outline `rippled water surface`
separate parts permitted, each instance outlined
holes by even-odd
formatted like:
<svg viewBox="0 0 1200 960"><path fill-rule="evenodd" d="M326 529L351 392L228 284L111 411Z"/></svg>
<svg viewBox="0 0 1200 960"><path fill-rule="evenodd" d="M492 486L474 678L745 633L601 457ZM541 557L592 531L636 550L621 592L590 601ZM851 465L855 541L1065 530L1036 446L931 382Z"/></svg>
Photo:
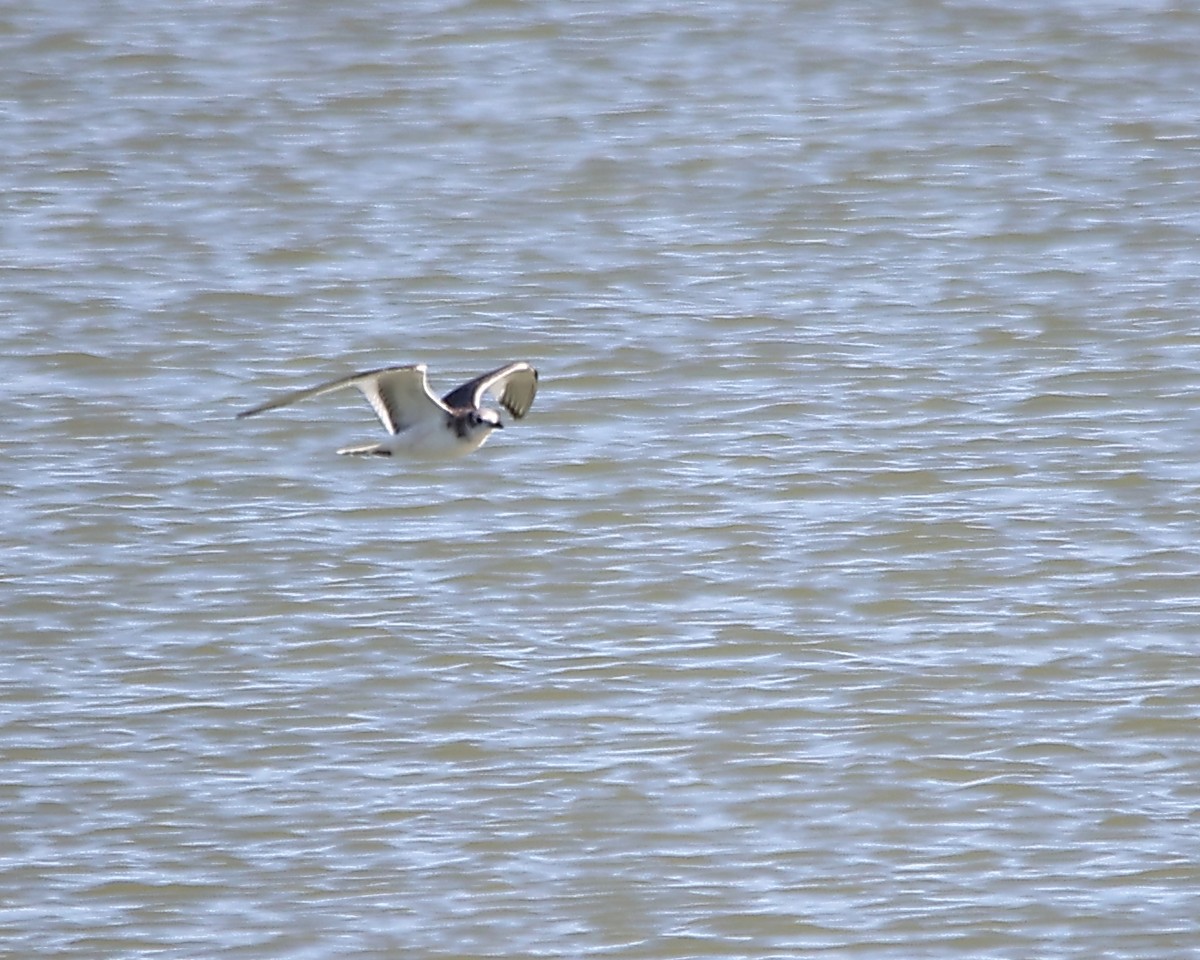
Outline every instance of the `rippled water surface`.
<svg viewBox="0 0 1200 960"><path fill-rule="evenodd" d="M0 324L3 670L0 680L0 954L16 957L1079 958L1200 956L1200 420L1200 58L1200 16L1186 4L1143 2L516 2L101 4L37 0L0 8ZM423 361L442 390L510 359L530 359L543 375L534 411L468 459L444 465L336 457L337 446L377 438L378 426L358 396L327 396L248 421L231 415L274 394L364 367Z"/></svg>

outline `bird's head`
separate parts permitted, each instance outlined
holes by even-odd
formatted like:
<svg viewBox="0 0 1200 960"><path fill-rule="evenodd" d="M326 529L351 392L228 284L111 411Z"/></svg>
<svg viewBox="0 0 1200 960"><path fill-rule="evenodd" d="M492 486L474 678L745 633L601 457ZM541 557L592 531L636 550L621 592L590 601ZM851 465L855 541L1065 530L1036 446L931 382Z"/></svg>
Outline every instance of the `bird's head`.
<svg viewBox="0 0 1200 960"><path fill-rule="evenodd" d="M503 424L500 420L499 414L494 410L485 408L471 414L471 426L477 429L503 429Z"/></svg>

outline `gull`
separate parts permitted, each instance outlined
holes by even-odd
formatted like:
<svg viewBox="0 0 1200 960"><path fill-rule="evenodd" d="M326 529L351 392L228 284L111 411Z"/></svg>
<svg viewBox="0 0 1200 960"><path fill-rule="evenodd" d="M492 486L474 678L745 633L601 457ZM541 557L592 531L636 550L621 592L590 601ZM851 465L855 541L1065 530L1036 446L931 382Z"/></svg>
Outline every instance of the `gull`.
<svg viewBox="0 0 1200 960"><path fill-rule="evenodd" d="M439 399L429 387L426 364L388 367L356 373L284 395L237 414L238 418L249 417L308 398L352 387L361 391L391 436L384 442L339 448L338 454L391 456L397 454L439 457L459 457L480 448L494 430L503 428L498 411L481 406L489 392L516 420L525 417L536 395L538 374L534 366L519 360L469 380Z"/></svg>

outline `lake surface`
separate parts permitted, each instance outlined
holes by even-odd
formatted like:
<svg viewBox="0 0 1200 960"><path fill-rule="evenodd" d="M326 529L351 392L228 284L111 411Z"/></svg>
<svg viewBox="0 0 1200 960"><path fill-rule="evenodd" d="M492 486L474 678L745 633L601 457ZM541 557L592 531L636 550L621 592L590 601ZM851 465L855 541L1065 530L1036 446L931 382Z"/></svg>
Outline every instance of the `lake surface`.
<svg viewBox="0 0 1200 960"><path fill-rule="evenodd" d="M143 3L34 0L0 10L0 404L0 542L3 670L0 676L0 954L16 958L964 958L1200 957L1200 12L1170 2L579 2ZM466 460L442 464L336 457L336 447L380 436L361 397L337 394L240 422L236 410L355 369L423 361L442 390L513 358L537 364L542 388L532 412Z"/></svg>

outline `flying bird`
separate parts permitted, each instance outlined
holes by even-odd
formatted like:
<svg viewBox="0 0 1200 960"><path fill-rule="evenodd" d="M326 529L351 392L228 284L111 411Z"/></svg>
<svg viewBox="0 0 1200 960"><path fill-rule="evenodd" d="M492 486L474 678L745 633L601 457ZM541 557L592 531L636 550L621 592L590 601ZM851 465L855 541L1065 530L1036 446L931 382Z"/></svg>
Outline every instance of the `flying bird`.
<svg viewBox="0 0 1200 960"><path fill-rule="evenodd" d="M527 415L537 393L538 373L528 362L519 361L500 367L460 385L439 399L428 384L426 364L390 367L357 373L284 395L237 414L238 418L248 417L313 397L352 387L362 392L391 437L382 442L344 447L336 451L340 454L391 456L398 454L449 458L465 455L481 446L494 430L503 428L498 411L482 405L486 395L491 394L516 420Z"/></svg>

